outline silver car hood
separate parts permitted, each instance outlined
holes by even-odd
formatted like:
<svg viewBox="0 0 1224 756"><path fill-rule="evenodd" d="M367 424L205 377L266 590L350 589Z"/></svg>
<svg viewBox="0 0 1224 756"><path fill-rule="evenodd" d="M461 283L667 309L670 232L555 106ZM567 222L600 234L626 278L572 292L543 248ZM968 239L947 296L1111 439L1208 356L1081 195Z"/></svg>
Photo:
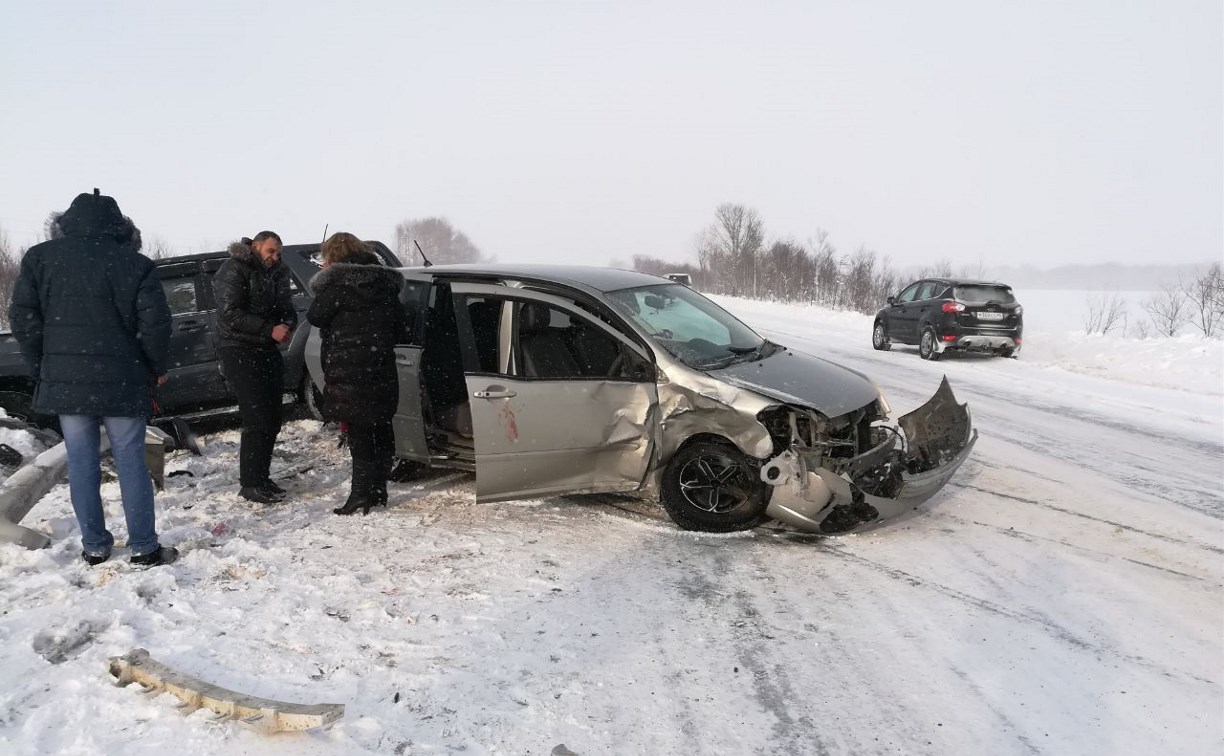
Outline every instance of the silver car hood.
<svg viewBox="0 0 1224 756"><path fill-rule="evenodd" d="M834 418L865 406L876 400L880 394L874 383L858 372L824 359L780 347L778 351L766 358L709 371L708 375L738 387L750 390L785 403L808 407L817 411L829 418Z"/></svg>

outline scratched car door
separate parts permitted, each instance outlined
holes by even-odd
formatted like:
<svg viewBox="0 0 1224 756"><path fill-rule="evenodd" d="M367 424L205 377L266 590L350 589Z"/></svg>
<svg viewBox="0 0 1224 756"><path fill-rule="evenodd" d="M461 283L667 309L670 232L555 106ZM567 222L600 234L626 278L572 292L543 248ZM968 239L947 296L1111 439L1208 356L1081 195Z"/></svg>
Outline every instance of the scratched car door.
<svg viewBox="0 0 1224 756"><path fill-rule="evenodd" d="M566 493L637 490L643 481L652 454L658 415L654 365L649 354L622 334L561 297L486 284L455 283L453 288L474 436L478 500L491 501Z"/></svg>

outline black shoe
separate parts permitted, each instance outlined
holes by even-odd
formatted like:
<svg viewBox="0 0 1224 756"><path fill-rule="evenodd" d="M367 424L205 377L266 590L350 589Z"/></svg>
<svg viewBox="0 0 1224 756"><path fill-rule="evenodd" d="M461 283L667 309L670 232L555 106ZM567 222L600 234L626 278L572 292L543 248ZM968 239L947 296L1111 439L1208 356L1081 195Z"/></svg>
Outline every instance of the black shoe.
<svg viewBox="0 0 1224 756"><path fill-rule="evenodd" d="M174 562L178 559L179 554L177 550L171 547L166 547L162 546L155 551L149 554L131 557L130 561L133 565L142 566L156 566L167 565Z"/></svg>
<svg viewBox="0 0 1224 756"><path fill-rule="evenodd" d="M102 555L94 555L83 552L81 556L82 558L88 565L93 566L106 562L110 557L110 552Z"/></svg>
<svg viewBox="0 0 1224 756"><path fill-rule="evenodd" d="M278 496L284 496L287 494L287 490L277 484L268 477L259 487L269 492Z"/></svg>
<svg viewBox="0 0 1224 756"><path fill-rule="evenodd" d="M239 495L246 500L258 503L271 504L281 502L282 498L263 488L254 486L250 487L244 487L239 491Z"/></svg>

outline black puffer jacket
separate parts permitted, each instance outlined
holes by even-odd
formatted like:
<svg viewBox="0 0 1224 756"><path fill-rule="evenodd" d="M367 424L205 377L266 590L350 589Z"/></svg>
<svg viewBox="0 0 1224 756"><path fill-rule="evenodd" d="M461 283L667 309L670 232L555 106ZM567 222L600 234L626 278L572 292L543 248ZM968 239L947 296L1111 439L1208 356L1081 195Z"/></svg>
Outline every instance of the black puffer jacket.
<svg viewBox="0 0 1224 756"><path fill-rule="evenodd" d="M50 223L52 240L33 246L24 257L11 300L10 324L37 384L33 409L49 414L125 417L146 417L151 411L151 381L167 372L171 317L154 263L140 253L140 233L111 197L95 194L79 194L68 210Z"/></svg>
<svg viewBox="0 0 1224 756"><path fill-rule="evenodd" d="M398 402L398 384L393 347L406 336L407 320L399 295L403 280L397 271L382 266L371 253L358 264L342 263L332 265L317 274L310 283L314 298L307 315L308 321L322 332L322 363L325 383L323 412L326 419L359 424L371 424L391 419Z"/></svg>
<svg viewBox="0 0 1224 756"><path fill-rule="evenodd" d="M218 348L251 348L273 350L278 346L271 336L272 328L282 323L293 329L297 323L297 314L292 302L287 267L279 261L271 267L266 267L249 245L240 241L231 244L228 249L230 257L215 274L213 284L219 312L218 323Z"/></svg>

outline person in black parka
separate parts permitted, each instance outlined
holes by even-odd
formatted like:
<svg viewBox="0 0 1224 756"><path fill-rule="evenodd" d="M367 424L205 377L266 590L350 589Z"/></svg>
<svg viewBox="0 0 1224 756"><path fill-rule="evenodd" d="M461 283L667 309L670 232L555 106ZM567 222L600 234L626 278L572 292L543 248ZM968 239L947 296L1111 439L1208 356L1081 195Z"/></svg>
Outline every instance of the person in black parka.
<svg viewBox="0 0 1224 756"><path fill-rule="evenodd" d="M174 562L177 551L160 545L155 525L154 494L144 457L146 422L151 410L153 385L165 382L168 369L171 316L154 262L140 253L140 231L124 216L113 198L95 193L78 195L65 213L53 215L48 224L50 240L31 247L22 260L20 273L13 290L9 315L11 327L36 382L33 410L58 415L67 453L70 494L82 535L83 557L90 565L108 560L115 539L107 528L100 493L100 427L105 427L118 473L132 562L146 566Z"/></svg>
<svg viewBox="0 0 1224 756"><path fill-rule="evenodd" d="M353 466L351 493L346 503L333 511L344 515L387 503L386 483L395 447L391 421L398 403L398 382L393 348L406 337L407 318L399 296L404 279L396 270L384 267L380 259L352 234L338 233L328 238L321 249L325 267L310 283L314 298L306 317L322 334L321 358L325 382L323 412L325 419L346 423Z"/></svg>
<svg viewBox="0 0 1224 756"><path fill-rule="evenodd" d="M218 307L218 353L225 378L236 398L242 419L239 461L240 495L251 502L270 503L282 500L286 492L270 479L269 473L273 449L280 429L285 363L278 347L288 341L297 321L297 314L292 302L287 269L280 259L282 241L276 233L264 230L252 239L243 239L229 246L230 257L215 274L213 285Z"/></svg>

